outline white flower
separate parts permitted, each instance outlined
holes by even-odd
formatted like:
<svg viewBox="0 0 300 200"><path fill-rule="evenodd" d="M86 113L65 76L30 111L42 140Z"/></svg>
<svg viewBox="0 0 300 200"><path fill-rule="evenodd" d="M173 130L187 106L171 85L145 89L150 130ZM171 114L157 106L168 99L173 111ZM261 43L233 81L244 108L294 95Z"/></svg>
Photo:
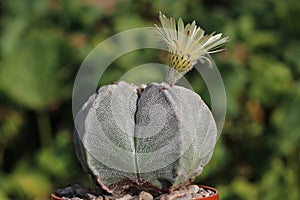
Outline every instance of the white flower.
<svg viewBox="0 0 300 200"><path fill-rule="evenodd" d="M203 55L211 53L215 53L224 50L218 48L228 41L228 37L222 37L222 33L214 35L216 33L214 32L205 36L204 30L197 26L195 22L189 23L185 26L181 18L178 21L177 28L174 17L168 18L160 12L159 17L162 27L155 25L159 36L167 46L169 51L169 60L170 68L167 75L167 82L170 84L174 84L179 79L187 72L192 69L195 64L201 59L208 59Z"/></svg>

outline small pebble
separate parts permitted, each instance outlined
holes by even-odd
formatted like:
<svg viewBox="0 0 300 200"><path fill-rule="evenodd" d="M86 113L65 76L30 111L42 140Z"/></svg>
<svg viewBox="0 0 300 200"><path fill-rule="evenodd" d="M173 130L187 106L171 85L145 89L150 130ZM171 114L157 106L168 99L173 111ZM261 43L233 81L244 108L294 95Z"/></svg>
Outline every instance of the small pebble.
<svg viewBox="0 0 300 200"><path fill-rule="evenodd" d="M208 189L207 192L212 195L213 194L215 193L213 191Z"/></svg>
<svg viewBox="0 0 300 200"><path fill-rule="evenodd" d="M167 200L167 196L169 195L166 194L162 194L164 195L160 195L159 198L161 200Z"/></svg>
<svg viewBox="0 0 300 200"><path fill-rule="evenodd" d="M176 191L182 192L186 192L187 191L187 187L183 186L182 186Z"/></svg>
<svg viewBox="0 0 300 200"><path fill-rule="evenodd" d="M59 189L57 190L56 193L59 197L60 196L70 198L72 197L74 192L73 187L70 186L65 188Z"/></svg>
<svg viewBox="0 0 300 200"><path fill-rule="evenodd" d="M193 199L196 199L204 197L200 194L198 193L193 195Z"/></svg>
<svg viewBox="0 0 300 200"><path fill-rule="evenodd" d="M188 195L181 197L175 199L178 200L191 200L192 198L192 196Z"/></svg>
<svg viewBox="0 0 300 200"><path fill-rule="evenodd" d="M96 200L97 197L91 194L87 194L89 200Z"/></svg>
<svg viewBox="0 0 300 200"><path fill-rule="evenodd" d="M202 188L201 187L199 192L203 197L207 197L210 196L210 193L205 190Z"/></svg>
<svg viewBox="0 0 300 200"><path fill-rule="evenodd" d="M174 200L178 198L183 196L185 194L179 191L175 191L166 196L165 200Z"/></svg>
<svg viewBox="0 0 300 200"><path fill-rule="evenodd" d="M132 196L128 194L126 194L126 195L120 198L115 199L117 200L128 200L132 198Z"/></svg>
<svg viewBox="0 0 300 200"><path fill-rule="evenodd" d="M199 189L199 186L195 185L190 185L189 187L188 185L187 192L189 194L194 194L198 193Z"/></svg>
<svg viewBox="0 0 300 200"><path fill-rule="evenodd" d="M153 200L153 197L150 193L143 191L141 192L140 192L139 196L139 200Z"/></svg>

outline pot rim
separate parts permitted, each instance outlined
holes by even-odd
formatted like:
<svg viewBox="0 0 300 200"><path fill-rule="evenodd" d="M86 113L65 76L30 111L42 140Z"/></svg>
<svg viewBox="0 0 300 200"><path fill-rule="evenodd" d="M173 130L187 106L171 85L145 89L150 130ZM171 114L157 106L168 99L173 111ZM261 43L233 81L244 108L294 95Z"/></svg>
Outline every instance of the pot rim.
<svg viewBox="0 0 300 200"><path fill-rule="evenodd" d="M56 194L54 193L52 193L51 196L54 200L63 200L63 198L61 197L56 196Z"/></svg>

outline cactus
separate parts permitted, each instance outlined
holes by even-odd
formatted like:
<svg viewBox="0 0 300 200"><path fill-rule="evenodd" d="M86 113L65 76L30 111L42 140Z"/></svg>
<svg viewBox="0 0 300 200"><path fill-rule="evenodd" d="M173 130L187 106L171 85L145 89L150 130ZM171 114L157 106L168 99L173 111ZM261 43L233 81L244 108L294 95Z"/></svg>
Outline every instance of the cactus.
<svg viewBox="0 0 300 200"><path fill-rule="evenodd" d="M156 193L171 191L181 186L191 183L201 172L212 156L217 137L217 130L215 121L209 109L198 94L186 88L175 85L176 81L188 71L204 56L203 51L199 54L200 48L211 54L219 50L210 51L226 42L228 38L221 38L221 34L205 36L204 31L196 26L194 22L184 27L182 20L178 20L178 32L173 18L169 19L160 13L160 18L163 28L157 27L158 33L169 47L170 52L169 59L171 64L167 78L167 82L146 84L139 87L122 81L109 85L103 86L94 94L90 97L77 114L75 121L76 128L74 138L77 156L85 170L93 175L100 186L107 191L115 195L120 195L129 188L134 187ZM198 43L201 48L195 47L189 49L185 43L190 40ZM187 39L179 37L179 33L184 34ZM173 30L175 35L170 34Z"/></svg>

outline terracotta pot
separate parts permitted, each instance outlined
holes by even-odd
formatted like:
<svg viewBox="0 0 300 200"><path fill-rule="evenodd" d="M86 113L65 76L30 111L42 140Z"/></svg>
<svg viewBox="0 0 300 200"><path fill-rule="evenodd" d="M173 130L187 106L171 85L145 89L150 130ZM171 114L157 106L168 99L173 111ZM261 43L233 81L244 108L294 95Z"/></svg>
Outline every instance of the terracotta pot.
<svg viewBox="0 0 300 200"><path fill-rule="evenodd" d="M54 200L63 200L63 198L56 196L55 193L52 193L51 196Z"/></svg>
<svg viewBox="0 0 300 200"><path fill-rule="evenodd" d="M196 200L218 200L219 198L218 199L219 194L217 189L211 187L199 185L201 188L208 189L212 191L214 191L215 194L211 196L197 199L193 199ZM52 195L51 193L52 198L55 200L63 200L63 198L56 196L54 192Z"/></svg>

